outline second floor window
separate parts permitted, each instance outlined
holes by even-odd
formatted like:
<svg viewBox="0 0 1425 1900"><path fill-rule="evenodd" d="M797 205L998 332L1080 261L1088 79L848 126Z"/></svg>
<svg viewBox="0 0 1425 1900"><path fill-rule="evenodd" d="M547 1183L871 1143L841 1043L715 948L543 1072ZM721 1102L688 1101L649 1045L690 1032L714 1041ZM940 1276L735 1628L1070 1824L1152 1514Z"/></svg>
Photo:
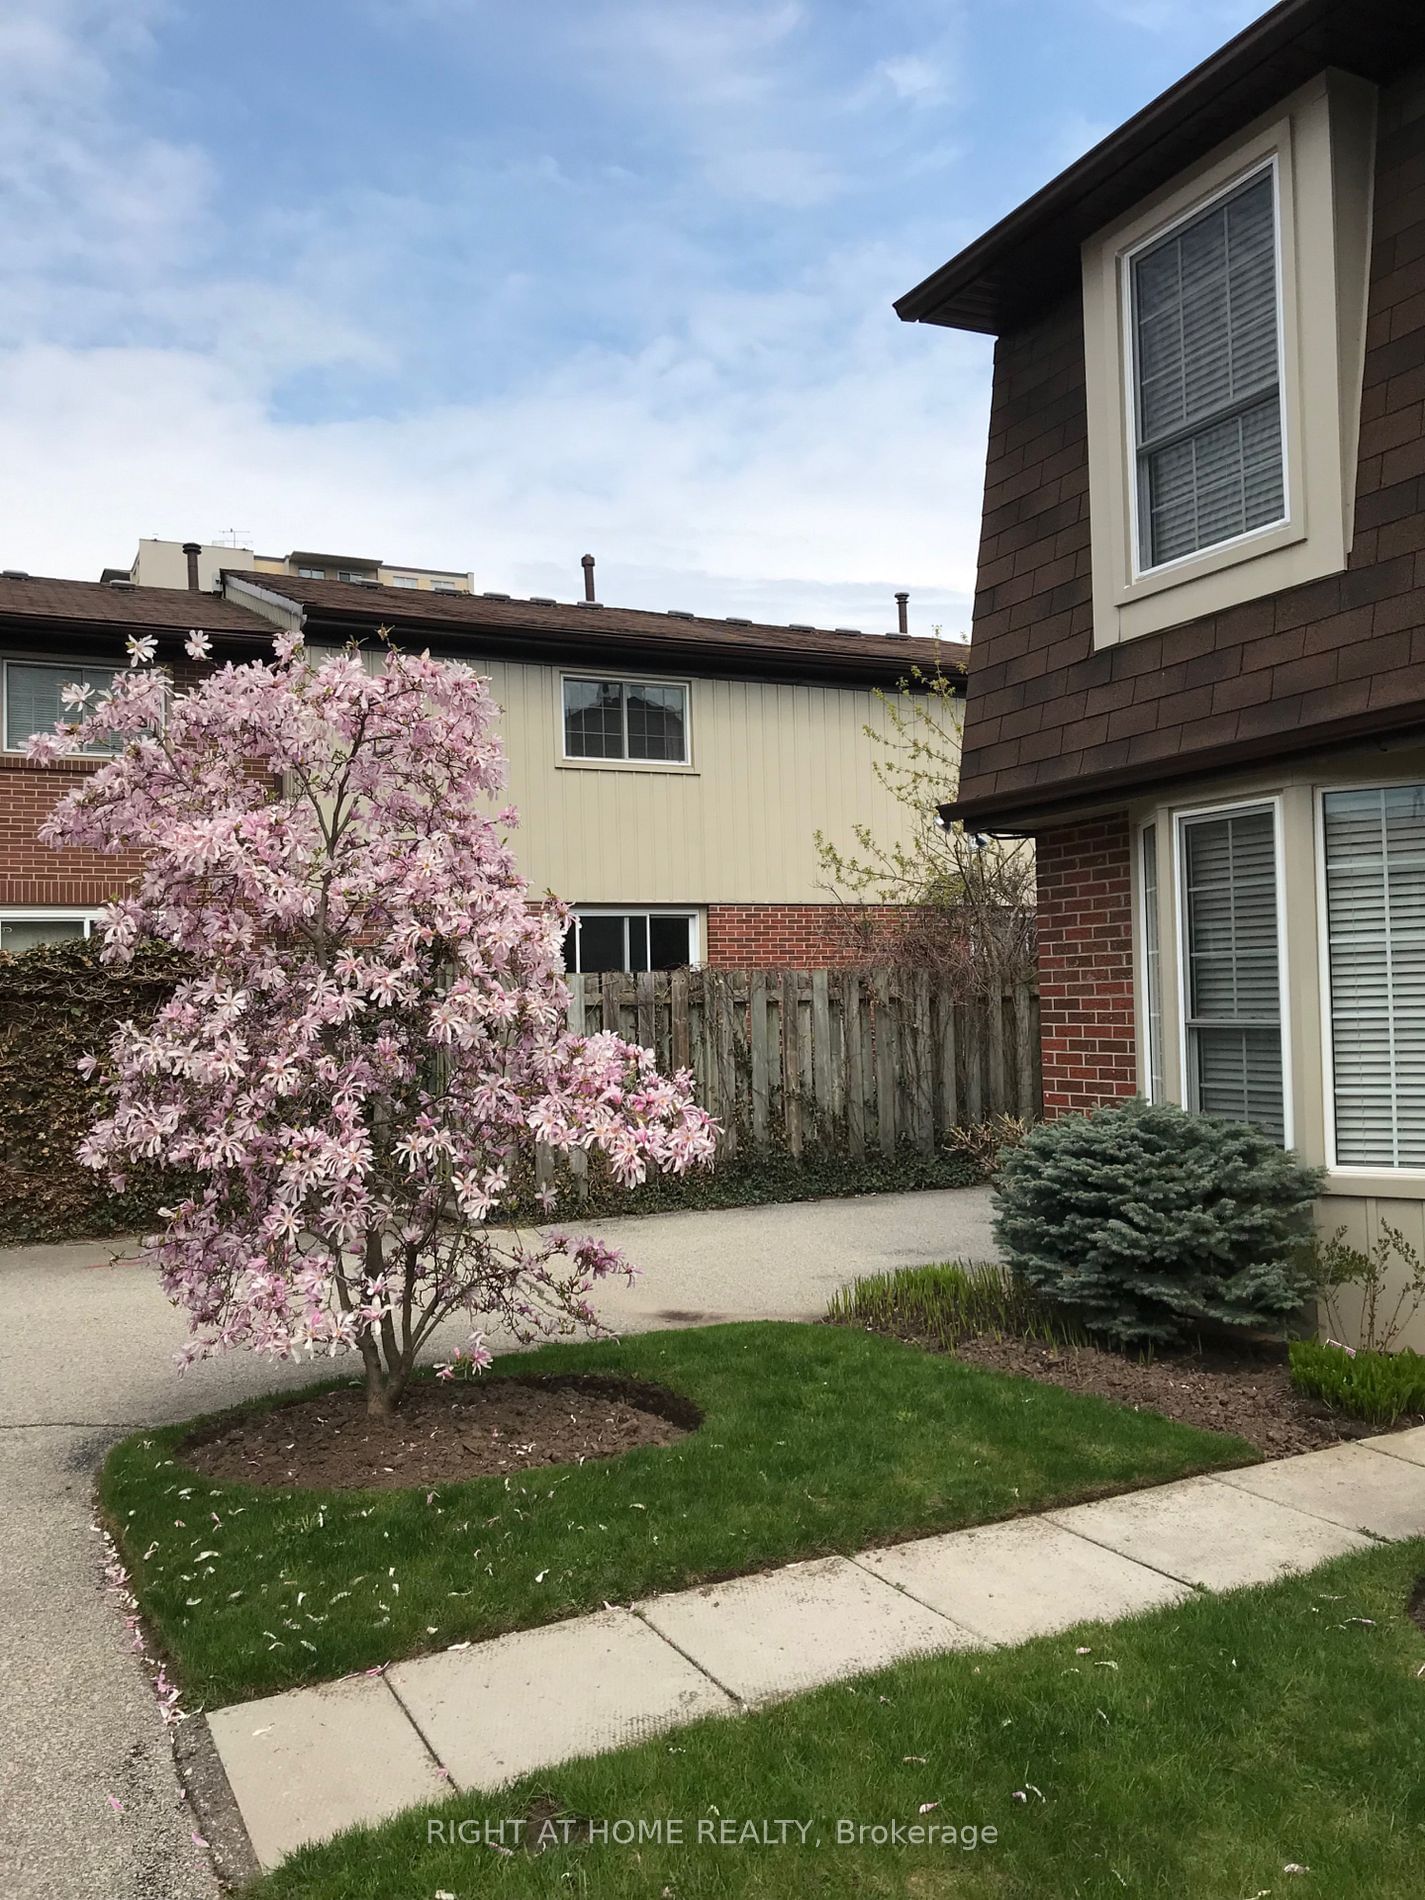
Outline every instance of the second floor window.
<svg viewBox="0 0 1425 1900"><path fill-rule="evenodd" d="M568 758L687 763L687 687L679 684L570 676L563 683L564 752Z"/></svg>
<svg viewBox="0 0 1425 1900"><path fill-rule="evenodd" d="M1264 169L1147 244L1133 256L1130 281L1139 568L1150 570L1282 521L1286 511L1280 379L1276 209L1273 171Z"/></svg>

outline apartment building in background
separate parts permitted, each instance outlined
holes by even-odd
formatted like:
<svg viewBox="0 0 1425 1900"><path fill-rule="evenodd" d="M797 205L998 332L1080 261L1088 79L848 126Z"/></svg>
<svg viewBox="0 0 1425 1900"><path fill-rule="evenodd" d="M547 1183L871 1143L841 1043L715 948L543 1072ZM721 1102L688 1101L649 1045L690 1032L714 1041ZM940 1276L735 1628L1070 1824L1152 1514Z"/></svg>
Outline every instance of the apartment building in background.
<svg viewBox="0 0 1425 1900"><path fill-rule="evenodd" d="M102 582L128 582L137 586L185 589L195 585L202 592L217 591L224 568L262 574L336 580L359 585L380 585L425 592L467 594L473 591L474 573L389 562L379 559L298 549L284 556L260 554L231 542L199 543L147 538L141 539L133 561L128 568L105 567L100 577Z"/></svg>

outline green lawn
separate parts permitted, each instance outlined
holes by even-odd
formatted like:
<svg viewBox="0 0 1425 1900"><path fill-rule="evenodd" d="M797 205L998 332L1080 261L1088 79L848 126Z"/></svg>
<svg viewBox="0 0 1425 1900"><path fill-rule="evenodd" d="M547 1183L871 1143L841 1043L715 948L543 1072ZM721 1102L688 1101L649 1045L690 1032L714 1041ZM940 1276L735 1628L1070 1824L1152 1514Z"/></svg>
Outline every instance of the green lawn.
<svg viewBox="0 0 1425 1900"><path fill-rule="evenodd" d="M571 1764L498 1795L466 1796L300 1853L249 1892L248 1900L393 1900L396 1895L607 1900L781 1900L788 1895L874 1900L1262 1900L1414 1900L1425 1888L1425 1796L1419 1771L1425 1735L1425 1636L1405 1615L1406 1592L1425 1565L1425 1541L1348 1557L1302 1578L996 1652L915 1662L739 1720L716 1719L619 1753ZM431 1840L429 1823L491 1822L527 1815L535 1803L562 1817L681 1819L693 1845L557 1844L539 1853ZM837 1822L995 1828L993 1845L836 1845ZM697 1845L698 1823L810 1822L806 1845Z"/></svg>
<svg viewBox="0 0 1425 1900"><path fill-rule="evenodd" d="M113 1451L101 1479L102 1504L119 1535L142 1608L175 1664L188 1703L213 1706L669 1589L875 1542L999 1518L1257 1458L1246 1443L1090 1398L972 1368L889 1339L829 1326L752 1323L632 1336L621 1341L557 1346L502 1360L490 1378L521 1369L618 1371L686 1393L704 1412L702 1427L669 1447L639 1449L620 1458L415 1491L292 1492L206 1479L175 1460L186 1427L135 1435Z"/></svg>

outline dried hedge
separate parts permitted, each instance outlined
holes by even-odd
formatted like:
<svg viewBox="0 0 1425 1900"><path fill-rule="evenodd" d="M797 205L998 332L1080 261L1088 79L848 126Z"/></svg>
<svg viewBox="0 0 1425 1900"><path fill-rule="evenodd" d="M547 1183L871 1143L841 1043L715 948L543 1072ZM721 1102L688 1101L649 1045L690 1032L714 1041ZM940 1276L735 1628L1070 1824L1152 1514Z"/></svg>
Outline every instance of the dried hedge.
<svg viewBox="0 0 1425 1900"><path fill-rule="evenodd" d="M17 956L0 954L0 1241L56 1241L135 1231L151 1224L156 1209L182 1186L176 1177L153 1167L133 1170L121 1195L109 1194L102 1177L78 1164L74 1150L103 1103L99 1091L80 1076L76 1064L86 1052L103 1053L116 1025L126 1019L143 1022L160 1006L182 973L182 960L166 948L146 951L126 970L112 970L99 963L97 943L75 942L38 947Z"/></svg>

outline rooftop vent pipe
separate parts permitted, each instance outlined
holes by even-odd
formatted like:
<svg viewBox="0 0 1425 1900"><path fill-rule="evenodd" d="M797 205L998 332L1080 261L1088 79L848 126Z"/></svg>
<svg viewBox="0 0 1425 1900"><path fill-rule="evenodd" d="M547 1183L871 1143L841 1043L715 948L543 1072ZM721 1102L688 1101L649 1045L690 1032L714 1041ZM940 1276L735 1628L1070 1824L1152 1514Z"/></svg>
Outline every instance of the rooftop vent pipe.
<svg viewBox="0 0 1425 1900"><path fill-rule="evenodd" d="M584 598L586 602L592 603L596 601L595 578L595 558L590 554L586 553L581 558L581 563L584 573Z"/></svg>
<svg viewBox="0 0 1425 1900"><path fill-rule="evenodd" d="M187 591L198 592L200 588L199 575L199 558L201 550L200 544L191 541L183 544L182 551L186 559L187 569Z"/></svg>
<svg viewBox="0 0 1425 1900"><path fill-rule="evenodd" d="M908 591L897 591L895 595L897 606L898 632L902 635L908 635Z"/></svg>

